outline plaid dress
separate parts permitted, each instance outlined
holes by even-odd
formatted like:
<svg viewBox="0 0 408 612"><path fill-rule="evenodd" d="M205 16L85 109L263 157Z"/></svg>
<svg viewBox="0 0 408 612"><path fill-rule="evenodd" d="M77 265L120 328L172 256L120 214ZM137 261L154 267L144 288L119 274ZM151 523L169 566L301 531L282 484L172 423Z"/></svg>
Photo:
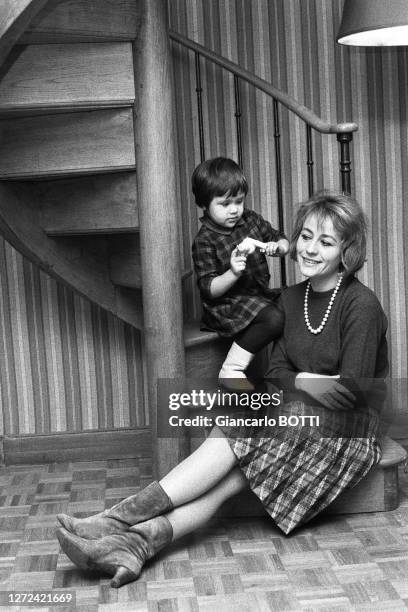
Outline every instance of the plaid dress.
<svg viewBox="0 0 408 612"><path fill-rule="evenodd" d="M232 251L244 238L249 237L265 242L275 241L286 237L254 211L245 209L242 217L232 229L224 228L216 224L206 213L200 220L202 225L193 243L192 250L194 266L203 307L202 327L217 331L220 336L231 337L246 328L265 306L271 305L280 291L268 289L270 276L265 255L257 250L248 257L246 269L232 288L219 298L213 299L210 293L210 286L213 279L230 269L230 259Z"/></svg>
<svg viewBox="0 0 408 612"><path fill-rule="evenodd" d="M375 295L354 277L343 282L327 322L321 334L313 335L307 329L303 316L304 283L289 288L283 292L281 301L285 315L285 325L283 337L274 347L266 382L270 394L278 388L283 390L284 403L271 411L272 416L319 416L320 427L303 425L272 427L221 427L252 489L280 528L287 534L316 515L326 507L344 490L357 484L381 458L377 437L380 423L379 408L384 395L378 390L386 388L383 380L388 372L387 344L385 336L387 327L386 317ZM313 372L330 375L339 374L344 385L351 386L358 399L354 408L348 411L329 411L305 393L301 393L294 388L294 380L298 372ZM316 293L310 291L309 314L312 326L316 327L322 319L332 292ZM375 381L375 395L370 397L370 390L359 391L362 381Z"/></svg>

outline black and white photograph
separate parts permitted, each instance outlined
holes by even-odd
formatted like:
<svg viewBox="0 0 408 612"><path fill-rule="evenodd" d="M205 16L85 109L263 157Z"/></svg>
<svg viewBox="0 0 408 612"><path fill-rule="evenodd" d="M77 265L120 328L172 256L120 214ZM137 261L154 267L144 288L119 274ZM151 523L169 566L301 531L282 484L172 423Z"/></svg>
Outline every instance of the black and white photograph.
<svg viewBox="0 0 408 612"><path fill-rule="evenodd" d="M408 610L408 223L408 0L0 0L0 610L107 612L329 612Z"/></svg>

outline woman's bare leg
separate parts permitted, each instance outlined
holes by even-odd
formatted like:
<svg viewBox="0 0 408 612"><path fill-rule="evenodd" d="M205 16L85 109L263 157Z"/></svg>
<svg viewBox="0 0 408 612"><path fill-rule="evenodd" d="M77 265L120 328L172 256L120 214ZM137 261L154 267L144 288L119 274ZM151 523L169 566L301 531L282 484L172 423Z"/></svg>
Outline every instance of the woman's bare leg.
<svg viewBox="0 0 408 612"><path fill-rule="evenodd" d="M248 481L238 467L235 467L217 484L201 496L186 504L178 507L169 513L165 515L171 523L173 530L173 541L205 525L218 509L226 500L235 495L248 486Z"/></svg>
<svg viewBox="0 0 408 612"><path fill-rule="evenodd" d="M237 464L237 460L225 436L219 428L214 428L209 436L198 449L170 471L165 477L160 480L161 485L171 500L174 507L180 506L201 496L220 482Z"/></svg>

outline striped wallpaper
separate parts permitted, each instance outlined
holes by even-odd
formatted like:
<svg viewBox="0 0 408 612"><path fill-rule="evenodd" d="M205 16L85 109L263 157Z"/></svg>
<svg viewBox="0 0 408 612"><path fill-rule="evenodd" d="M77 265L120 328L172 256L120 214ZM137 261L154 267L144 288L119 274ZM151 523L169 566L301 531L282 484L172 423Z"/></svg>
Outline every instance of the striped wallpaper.
<svg viewBox="0 0 408 612"><path fill-rule="evenodd" d="M360 124L353 145L353 188L371 220L368 261L360 277L377 293L389 317L392 375L401 382L407 379L407 322L406 289L408 282L407 250L404 239L408 234L408 213L403 203L408 199L408 110L408 52L404 49L360 49L339 47L334 41L341 14L342 0L169 0L170 27L249 69L288 93L323 117L332 121L352 120ZM19 434L110 429L143 425L148 421L144 402L140 334L76 295L31 265L4 241L0 239L0 371L1 431L7 434ZM248 85L240 84L244 154L243 165L250 183L249 205L277 224L273 118L271 101ZM179 185L185 268L191 268L190 246L198 227L198 214L190 193L190 174L200 159L193 55L172 42L176 107L175 123L178 141ZM226 155L237 158L233 80L202 59L205 156ZM286 231L290 234L295 204L307 196L305 129L301 121L281 110L283 185ZM337 188L339 184L338 147L335 137L314 135L315 187ZM185 315L197 316L200 307L192 278L185 282ZM406 383L394 396L396 408L406 413ZM296 280L294 265L288 263L289 283ZM280 283L276 264L272 268L273 282Z"/></svg>
<svg viewBox="0 0 408 612"><path fill-rule="evenodd" d="M353 191L361 202L371 222L367 264L360 275L362 281L375 290L389 317L389 334L392 374L400 391L394 396L395 409L407 415L407 311L406 297L408 274L406 237L408 233L408 210L404 203L408 200L408 125L407 121L408 83L408 52L405 48L383 49L363 49L343 47L335 43L343 4L342 0L170 0L169 7L171 28L254 72L310 108L318 115L333 122L354 121L360 126L353 139ZM251 85L241 84L244 152L243 165L250 184L249 205L276 224L276 188L272 104L265 94L255 92ZM199 225L189 183L191 172L200 159L193 54L173 43L178 143L180 163L180 186L184 220L183 231L186 263L190 257L190 244ZM205 156L226 155L237 159L234 108L233 79L202 58L201 63L203 93ZM281 119L285 229L290 234L296 204L308 195L304 123L282 111ZM315 187L337 188L339 184L338 147L335 135L314 135ZM192 281L189 288L192 316L199 311L199 300ZM289 283L296 281L294 263L289 261ZM272 273L274 282L279 283L278 266L274 265Z"/></svg>
<svg viewBox="0 0 408 612"><path fill-rule="evenodd" d="M24 258L5 241L0 238L0 277L1 281L0 302L0 375L1 427L2 433L12 435L22 434L108 430L146 425L146 417L143 397L143 384L140 333L103 311L46 275Z"/></svg>

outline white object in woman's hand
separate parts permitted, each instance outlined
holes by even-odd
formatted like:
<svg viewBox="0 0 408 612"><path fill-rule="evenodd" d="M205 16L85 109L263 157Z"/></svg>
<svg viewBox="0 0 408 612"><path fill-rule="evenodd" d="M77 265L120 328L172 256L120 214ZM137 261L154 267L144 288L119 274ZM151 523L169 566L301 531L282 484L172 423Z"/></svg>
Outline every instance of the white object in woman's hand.
<svg viewBox="0 0 408 612"><path fill-rule="evenodd" d="M256 244L258 243L263 245L264 244L252 238L248 237L247 237L239 243L236 248L239 252L239 253L244 255L246 256L251 254L254 253L258 245Z"/></svg>
<svg viewBox="0 0 408 612"><path fill-rule="evenodd" d="M322 405L331 410L347 410L352 408L356 399L353 393L350 391L338 381L339 375L330 376L326 375L322 375L306 372L301 372L296 376L295 383L296 388L305 392L313 398L319 401Z"/></svg>

